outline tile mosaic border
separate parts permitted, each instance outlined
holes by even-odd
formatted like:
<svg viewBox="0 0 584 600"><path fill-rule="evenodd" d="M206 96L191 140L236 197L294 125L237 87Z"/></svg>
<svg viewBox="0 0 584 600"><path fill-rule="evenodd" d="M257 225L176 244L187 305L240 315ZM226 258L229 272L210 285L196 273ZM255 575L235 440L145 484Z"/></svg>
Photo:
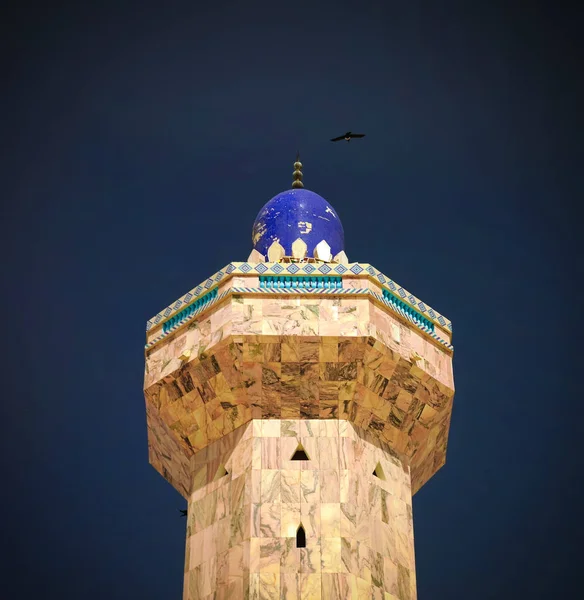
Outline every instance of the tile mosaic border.
<svg viewBox="0 0 584 600"><path fill-rule="evenodd" d="M170 318L216 285L232 276L253 274L264 275L341 275L366 277L380 284L385 289L432 321L436 324L452 332L452 325L450 321L389 278L367 263L351 263L347 265L323 263L317 266L312 263L262 263L232 262L160 312L147 322L146 331Z"/></svg>
<svg viewBox="0 0 584 600"><path fill-rule="evenodd" d="M191 313L191 314L161 333L161 334L145 345L145 349L148 350L167 337L198 316L212 306L219 302L232 293L232 290L227 290L210 299L210 301L200 307Z"/></svg>

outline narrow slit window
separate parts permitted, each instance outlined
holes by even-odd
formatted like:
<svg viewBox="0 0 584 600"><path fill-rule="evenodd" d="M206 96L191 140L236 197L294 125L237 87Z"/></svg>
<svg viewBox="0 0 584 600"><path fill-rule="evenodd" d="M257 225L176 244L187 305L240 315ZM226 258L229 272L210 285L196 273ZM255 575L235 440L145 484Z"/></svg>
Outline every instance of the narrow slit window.
<svg viewBox="0 0 584 600"><path fill-rule="evenodd" d="M302 445L303 444L299 444L293 455L292 454L291 460L310 460L305 450Z"/></svg>
<svg viewBox="0 0 584 600"><path fill-rule="evenodd" d="M216 481L225 476L229 474L224 465L220 465L218 468L213 480L214 481Z"/></svg>
<svg viewBox="0 0 584 600"><path fill-rule="evenodd" d="M385 475L380 463L378 462L373 472L374 476L380 478L378 479L384 480L386 479Z"/></svg>
<svg viewBox="0 0 584 600"><path fill-rule="evenodd" d="M301 524L298 528L296 535L296 547L299 548L305 548L306 546L306 534L304 529L302 525Z"/></svg>

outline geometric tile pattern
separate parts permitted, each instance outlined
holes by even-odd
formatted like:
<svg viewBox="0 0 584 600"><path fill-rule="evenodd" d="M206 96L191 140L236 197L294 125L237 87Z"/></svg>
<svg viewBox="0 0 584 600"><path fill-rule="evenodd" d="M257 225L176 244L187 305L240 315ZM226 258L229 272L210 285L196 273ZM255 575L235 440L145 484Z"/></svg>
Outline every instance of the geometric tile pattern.
<svg viewBox="0 0 584 600"><path fill-rule="evenodd" d="M271 294L308 295L341 295L345 294L358 295L367 295L368 291L366 288L349 288L333 287L327 288L323 286L307 287L285 287L262 287L258 288L240 287L235 287L231 289L236 293Z"/></svg>
<svg viewBox="0 0 584 600"><path fill-rule="evenodd" d="M383 298L390 306L396 310L406 318L416 325L424 328L430 332L434 332L434 324L428 319L424 317L417 311L403 301L399 300L392 294L386 290L383 290Z"/></svg>
<svg viewBox="0 0 584 600"><path fill-rule="evenodd" d="M148 321L146 327L147 331L186 307L191 302L207 291L213 286L235 275L242 275L254 273L264 275L316 275L323 274L365 277L381 285L383 289L405 302L435 323L452 332L452 325L450 321L367 263L352 263L348 265L336 264L324 264L317 267L311 263L259 263L233 262L228 265L200 284Z"/></svg>
<svg viewBox="0 0 584 600"><path fill-rule="evenodd" d="M370 599L416 600L411 488L409 468L393 455L392 451L368 432L347 422L334 419L288 420L253 420L196 454L188 508L184 579L184 600L245 599L287 600L304 598L313 600ZM305 450L309 460L289 460L300 443ZM298 547L296 534L301 525L305 532L305 546ZM379 465L384 478L372 475Z"/></svg>
<svg viewBox="0 0 584 600"><path fill-rule="evenodd" d="M181 318L168 327L165 322L162 333L145 345L146 350L150 349L167 337L175 332L188 322L193 320L204 312L227 296L232 293L232 290L228 290L220 294L216 294L217 288L200 298L206 301L190 312L181 314L175 315Z"/></svg>
<svg viewBox="0 0 584 600"><path fill-rule="evenodd" d="M213 300L217 297L218 288L214 288L214 289L198 298L196 301L192 302L185 308L179 312L163 324L163 332L168 333L176 328L175 327L183 323L184 321L197 314Z"/></svg>
<svg viewBox="0 0 584 600"><path fill-rule="evenodd" d="M323 277L283 276L259 276L260 288L288 288L292 289L319 288L342 288L342 277Z"/></svg>

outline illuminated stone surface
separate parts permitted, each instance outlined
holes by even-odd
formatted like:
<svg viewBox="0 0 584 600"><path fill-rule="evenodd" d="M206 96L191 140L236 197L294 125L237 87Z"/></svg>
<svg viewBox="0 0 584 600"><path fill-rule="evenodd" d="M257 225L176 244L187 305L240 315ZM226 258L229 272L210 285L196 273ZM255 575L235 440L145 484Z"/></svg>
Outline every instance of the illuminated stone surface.
<svg viewBox="0 0 584 600"><path fill-rule="evenodd" d="M299 292L292 295L231 294L147 351L145 382L150 462L190 502L184 600L204 598L416 598L411 497L444 463L453 395L452 352L384 305L367 296L340 297ZM229 288L258 291L257 275L231 278L219 291L218 298ZM295 548L295 533L301 522L306 531L307 548ZM306 448L310 461L289 461L299 442ZM342 279L345 286L372 286L367 280ZM386 478L385 482L372 474L379 461ZM213 481L222 466L229 474Z"/></svg>
<svg viewBox="0 0 584 600"><path fill-rule="evenodd" d="M193 486L189 501L185 562L185 599L233 598L261 598L274 599L388 598L411 599L416 597L411 497L409 469L376 437L344 420L330 419L284 420L254 420L196 454L193 469ZM296 531L301 523L306 533L306 548L297 548ZM298 461L290 460L300 442L310 460ZM381 465L385 480L372 475L377 465ZM215 473L224 466L228 474L213 481Z"/></svg>

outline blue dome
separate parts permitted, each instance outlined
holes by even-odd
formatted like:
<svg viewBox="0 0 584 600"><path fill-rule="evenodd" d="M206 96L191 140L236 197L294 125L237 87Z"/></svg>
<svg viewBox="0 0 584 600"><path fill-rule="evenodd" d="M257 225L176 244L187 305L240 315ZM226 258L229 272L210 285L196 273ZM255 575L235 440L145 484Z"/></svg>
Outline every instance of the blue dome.
<svg viewBox="0 0 584 600"><path fill-rule="evenodd" d="M317 194L304 188L289 189L273 197L259 212L253 226L252 239L254 249L266 256L270 246L275 239L284 247L286 255L292 255L292 243L300 237L307 245L307 256L312 257L317 244L324 239L329 245L333 256L344 250L344 234L341 222L336 212L326 200Z"/></svg>

